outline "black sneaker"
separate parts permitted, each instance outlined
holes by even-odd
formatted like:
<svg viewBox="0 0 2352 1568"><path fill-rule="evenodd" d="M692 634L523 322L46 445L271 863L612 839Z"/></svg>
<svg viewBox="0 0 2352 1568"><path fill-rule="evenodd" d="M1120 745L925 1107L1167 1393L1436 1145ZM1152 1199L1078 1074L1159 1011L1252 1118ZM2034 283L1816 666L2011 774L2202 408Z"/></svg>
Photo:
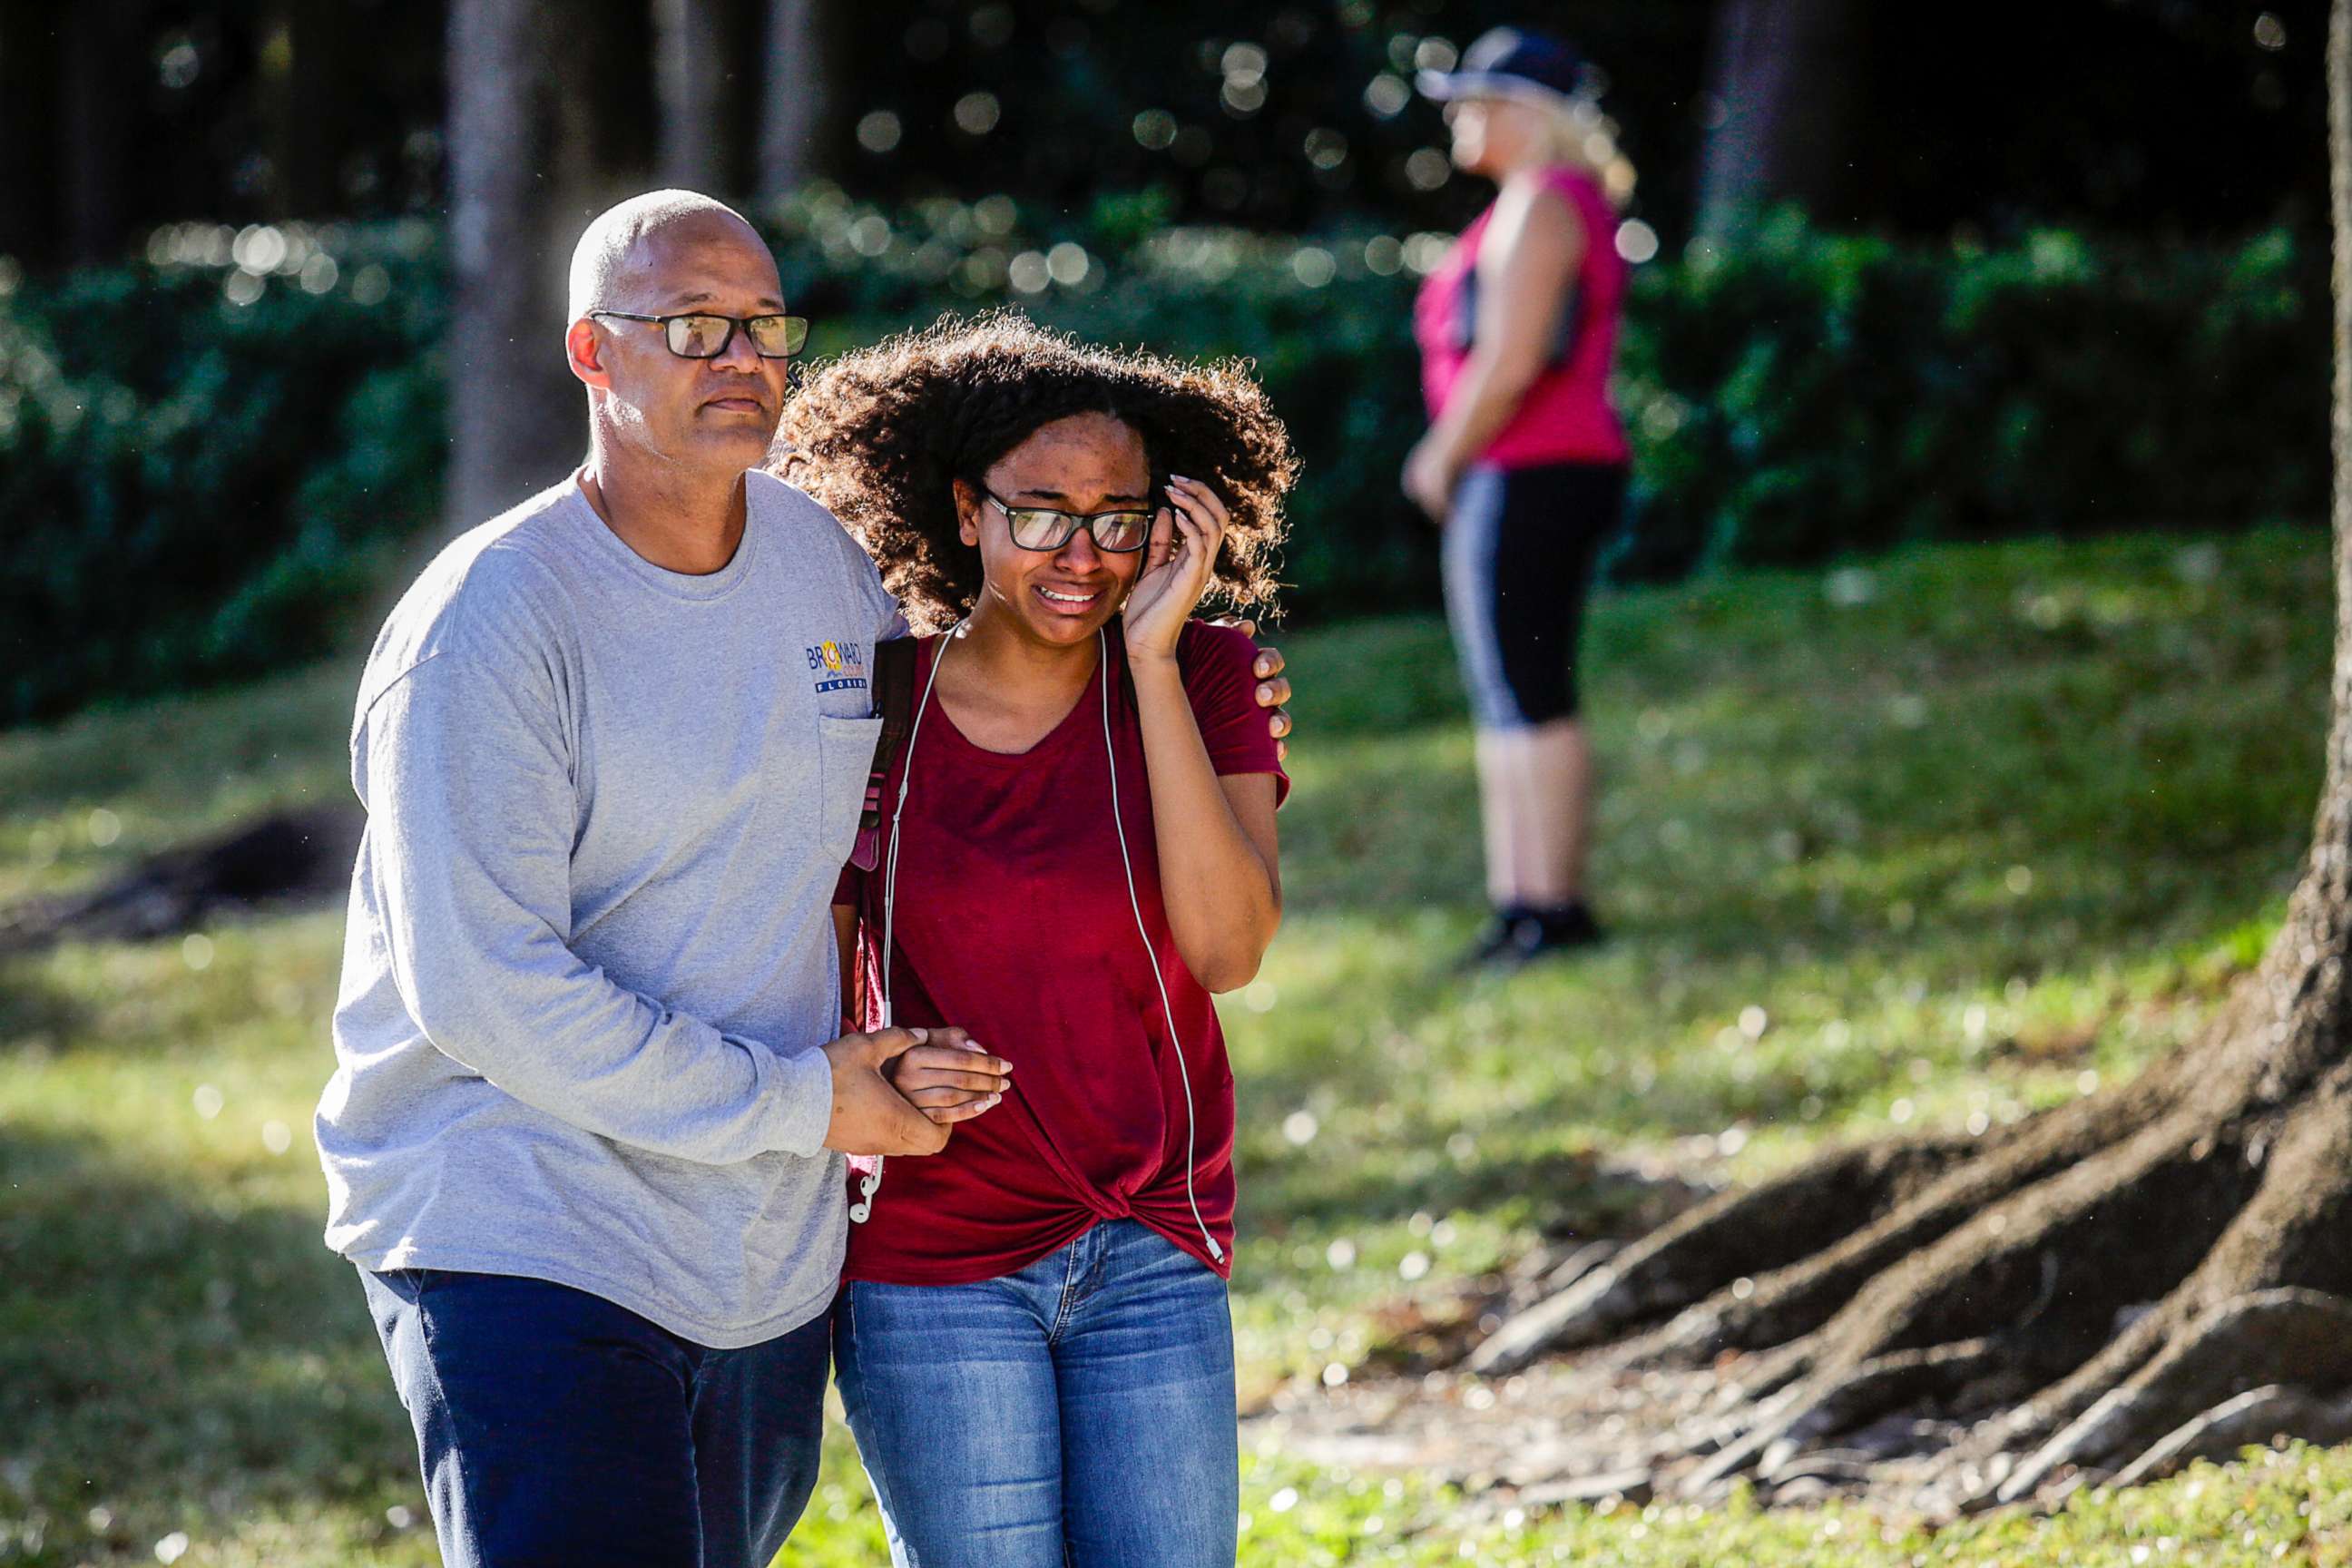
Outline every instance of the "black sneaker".
<svg viewBox="0 0 2352 1568"><path fill-rule="evenodd" d="M1605 932L1583 900L1579 900L1555 909L1528 911L1516 925L1513 957L1519 963L1592 947L1605 940Z"/></svg>
<svg viewBox="0 0 2352 1568"><path fill-rule="evenodd" d="M1521 948L1539 936L1537 921L1526 911L1518 910L1496 910L1486 926L1455 961L1456 972L1467 973L1499 964L1515 964L1521 960Z"/></svg>

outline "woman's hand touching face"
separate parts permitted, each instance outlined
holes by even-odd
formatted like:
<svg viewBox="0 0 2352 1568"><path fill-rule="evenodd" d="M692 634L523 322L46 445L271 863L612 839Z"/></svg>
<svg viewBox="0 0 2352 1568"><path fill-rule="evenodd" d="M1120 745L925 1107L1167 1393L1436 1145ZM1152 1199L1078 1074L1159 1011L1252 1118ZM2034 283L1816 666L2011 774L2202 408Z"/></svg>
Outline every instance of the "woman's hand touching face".
<svg viewBox="0 0 2352 1568"><path fill-rule="evenodd" d="M1157 510L1144 568L1128 600L1124 618L1125 643L1131 659L1172 659L1185 622L1192 616L1206 589L1230 516L1224 504L1208 487L1186 477L1171 475L1166 489L1171 504Z"/></svg>

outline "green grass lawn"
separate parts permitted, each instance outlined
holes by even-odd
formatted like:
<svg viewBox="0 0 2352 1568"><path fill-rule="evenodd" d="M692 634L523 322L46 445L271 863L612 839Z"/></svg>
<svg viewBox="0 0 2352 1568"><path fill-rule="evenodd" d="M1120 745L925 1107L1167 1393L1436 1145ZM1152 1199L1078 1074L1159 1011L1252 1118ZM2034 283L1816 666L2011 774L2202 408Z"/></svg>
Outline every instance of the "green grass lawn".
<svg viewBox="0 0 2352 1568"><path fill-rule="evenodd" d="M1290 919L1261 980L1224 1005L1242 1094L1244 1237L1235 1279L1245 1399L1305 1390L1361 1362L1391 1309L1431 1309L1539 1236L1621 1231L1660 1209L1668 1183L1753 1178L1826 1139L1922 1124L1984 1126L2128 1071L2191 1032L2272 929L2295 869L2317 781L2331 621L2325 537L2276 531L2222 540L2130 540L1923 551L1830 574L1746 575L1606 597L1592 618L1588 692L1607 788L1594 874L1616 942L1591 957L1497 980L1448 973L1479 912L1470 747L1441 626L1412 617L1284 637L1299 685L1295 798L1284 816ZM408 1437L348 1270L317 1243L323 1199L307 1121L328 1070L341 911L320 910L144 945L74 946L0 967L0 1561L320 1564L433 1561ZM2352 1562L2352 1455L2295 1449L2068 1509L1916 1537L1848 1510L1698 1513L1671 1506L1470 1521L1448 1494L1404 1479L1314 1471L1276 1452L1248 1456L1245 1563L2020 1563ZM0 901L72 887L259 809L341 792L352 664L247 689L0 736ZM787 1561L844 1564L884 1560L864 1483L842 1442Z"/></svg>

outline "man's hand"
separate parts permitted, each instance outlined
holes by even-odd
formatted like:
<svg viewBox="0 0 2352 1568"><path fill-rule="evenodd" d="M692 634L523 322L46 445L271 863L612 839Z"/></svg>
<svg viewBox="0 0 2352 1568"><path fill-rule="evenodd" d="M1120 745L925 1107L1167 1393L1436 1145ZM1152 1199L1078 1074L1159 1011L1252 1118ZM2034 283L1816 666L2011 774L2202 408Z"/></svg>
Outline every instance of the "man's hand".
<svg viewBox="0 0 2352 1568"><path fill-rule="evenodd" d="M1260 647L1254 664L1254 674L1259 683L1255 689L1255 699L1261 707L1268 710L1268 732L1277 741L1277 760L1286 760L1286 737L1292 732L1293 723L1285 705L1291 699L1291 684L1283 674L1286 663L1280 650L1270 646ZM1254 618L1219 618L1212 624L1235 627L1255 640L1258 626Z"/></svg>
<svg viewBox="0 0 2352 1568"><path fill-rule="evenodd" d="M956 1108L937 1120L908 1102L883 1075L889 1063L915 1047L925 1044L929 1031L896 1028L842 1036L823 1047L832 1072L833 1107L824 1147L847 1154L898 1156L936 1153L947 1144L953 1122L979 1114L986 1106Z"/></svg>
<svg viewBox="0 0 2352 1568"><path fill-rule="evenodd" d="M988 1053L960 1027L948 1026L928 1029L928 1042L909 1048L888 1063L884 1071L893 1089L926 1116L943 1126L978 1115L995 1106L1009 1085L1011 1064Z"/></svg>

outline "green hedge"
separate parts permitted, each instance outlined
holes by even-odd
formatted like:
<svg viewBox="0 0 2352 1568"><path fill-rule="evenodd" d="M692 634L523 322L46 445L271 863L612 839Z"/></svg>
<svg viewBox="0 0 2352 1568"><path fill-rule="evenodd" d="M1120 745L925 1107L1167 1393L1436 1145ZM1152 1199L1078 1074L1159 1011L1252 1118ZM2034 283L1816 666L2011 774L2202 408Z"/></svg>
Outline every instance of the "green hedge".
<svg viewBox="0 0 2352 1568"><path fill-rule="evenodd" d="M166 690L260 671L334 646L434 515L445 444L435 358L441 312L430 229L357 237L277 235L253 260L279 256L287 275L269 277L198 263L88 269L0 294L0 516L6 516L14 564L0 583L0 723L52 714L101 696ZM207 228L194 244L228 243Z"/></svg>
<svg viewBox="0 0 2352 1568"><path fill-rule="evenodd" d="M2231 251L2099 245L2061 233L1989 251L1825 235L1784 214L1736 240L1636 273L1620 391L1639 457L1634 521L1612 570L1649 577L1727 563L1807 562L1908 540L2320 519L2326 510L2327 332L2325 258L2276 232ZM367 626L435 523L445 440L436 358L442 315L437 236L417 225L363 231L175 229L157 235L146 261L25 284L0 267L0 505L16 550L0 597L0 723L58 712L90 700L235 678L318 653ZM1023 211L1000 199L878 212L823 189L766 217L794 305L818 318L818 354L955 310L1013 303L1096 340L1255 358L1307 463L1286 569L1293 608L1319 616L1434 601L1434 536L1396 495L1397 468L1422 426L1408 326L1412 289L1443 239L1358 233L1302 240L1166 228L1150 198L1108 199L1074 220Z"/></svg>
<svg viewBox="0 0 2352 1568"><path fill-rule="evenodd" d="M2066 233L2042 233L2011 249L1929 250L1817 232L1786 213L1739 240L1638 277L1621 379L1646 503L1620 571L1667 575L1704 563L1803 563L1907 541L2325 520L2327 492L2328 300L2325 255L2274 231L2231 250L2095 245Z"/></svg>

